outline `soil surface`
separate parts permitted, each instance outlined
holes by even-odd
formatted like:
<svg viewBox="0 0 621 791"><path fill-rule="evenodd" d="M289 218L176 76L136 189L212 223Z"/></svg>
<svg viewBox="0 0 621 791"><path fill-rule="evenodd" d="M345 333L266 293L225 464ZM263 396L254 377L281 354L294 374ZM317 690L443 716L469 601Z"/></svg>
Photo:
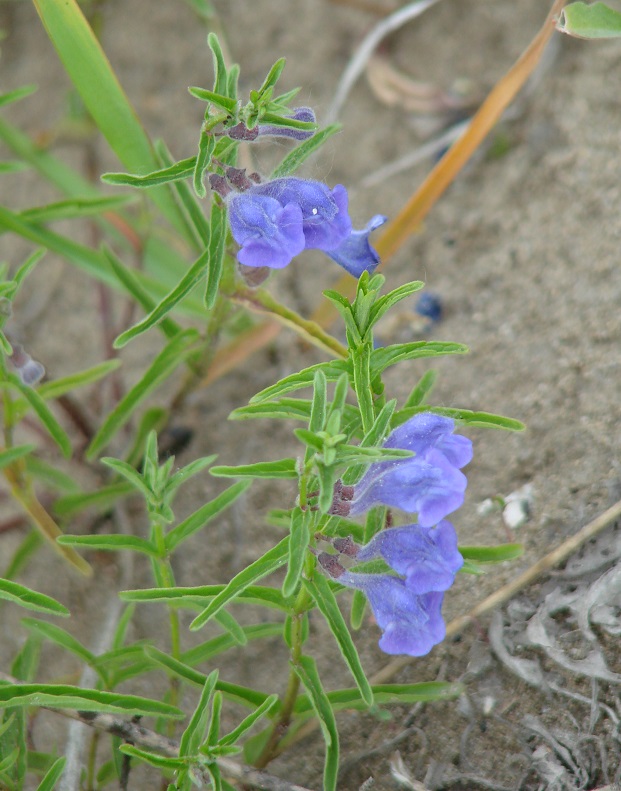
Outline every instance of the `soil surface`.
<svg viewBox="0 0 621 791"><path fill-rule="evenodd" d="M478 577L461 575L445 600L446 621L464 614L621 498L621 309L621 175L618 73L621 69L621 43L572 41L557 34L542 73L431 212L423 229L402 248L385 270L389 286L420 278L443 302L443 318L423 334L412 308L384 330L388 339L430 338L465 343L471 355L441 359L432 403L505 414L527 424L522 434L469 429L475 448L465 506L453 517L462 544L524 543L524 556ZM400 671L392 681L462 680L466 691L457 701L339 715L342 744L341 789L545 789L593 789L619 778L619 584L613 563L621 554L621 540L613 524L570 568L528 587L491 619L487 617ZM164 139L178 159L194 154L202 109L185 88L210 85L212 73L205 28L182 0L107 0L98 4L102 45L150 136ZM288 58L282 88L301 86L300 104L313 105L321 122L353 50L380 18L369 6L394 10L390 4L296 0L213 0L231 56L241 64L242 88L257 87L276 56ZM380 52L391 66L414 80L483 97L533 38L549 9L539 0L481 2L445 0L386 39ZM439 121L384 104L361 77L340 112L343 129L304 170L305 175L349 187L353 222L360 228L373 213L394 216L434 164L430 159L366 188L363 183L370 173L424 144L421 132ZM0 3L3 91L36 82L38 94L9 108L7 117L86 175L120 168L102 140L93 141L71 117L70 86L30 2ZM193 443L177 457L180 463L217 451L223 464L282 457L298 451L288 425L225 422L229 411L281 376L323 358L284 330L270 348L193 397L175 423L193 430ZM51 253L19 299L13 330L53 378L101 361L103 345L97 293L87 277ZM268 508L287 507L292 495L287 485L258 486L178 558L178 583L188 585L223 582L279 539L280 532L262 521ZM62 601L72 610L72 633L95 647L111 592L122 587L122 571L110 557L88 556L97 571L93 580L78 579L45 547L30 562L18 580ZM340 273L320 255L306 255L269 281L282 299L308 316ZM282 690L286 652L268 642L228 654L222 677L271 691ZM321 789L323 742L315 733L269 766L272 773L312 789ZM57 193L30 173L2 176L2 201L15 210L57 199ZM498 511L481 512L484 499L507 495L527 484L533 488L529 520L509 532ZM311 645L331 689L351 684L329 635L317 618ZM25 635L14 608L3 608L0 630L0 668L5 670ZM148 336L124 350L124 382L134 382L160 342ZM378 628L368 620L355 638L370 675L388 664L377 646ZM205 474L187 486L178 516L183 517L222 488ZM79 666L51 647L45 652L44 680L78 680ZM387 377L387 393L403 400L426 366L407 362ZM63 749L65 723L43 714L37 747ZM133 640L163 632L161 609L139 608ZM32 247L5 234L2 258L15 267ZM0 535L0 557L7 562L26 533L20 528ZM602 618L587 633L579 596L592 595ZM130 587L150 585L148 564L135 561ZM256 168L268 171L273 155L266 145L254 151ZM165 680L148 676L139 692L157 695ZM90 244L88 228L66 224L62 231ZM135 775L131 789L150 788L148 778ZM93 486L97 472L72 470ZM5 496L1 504L7 518L15 512ZM84 520L67 531L87 529ZM226 713L232 724L240 712Z"/></svg>

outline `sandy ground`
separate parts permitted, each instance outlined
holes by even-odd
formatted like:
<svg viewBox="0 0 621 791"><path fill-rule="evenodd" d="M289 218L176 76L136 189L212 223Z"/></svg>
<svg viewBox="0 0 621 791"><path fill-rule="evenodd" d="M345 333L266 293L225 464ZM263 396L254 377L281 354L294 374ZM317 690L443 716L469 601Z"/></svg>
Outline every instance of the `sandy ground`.
<svg viewBox="0 0 621 791"><path fill-rule="evenodd" d="M559 40L544 74L495 136L496 145L474 159L435 207L423 230L406 244L385 271L390 285L420 278L443 299L444 318L427 337L468 344L470 356L442 360L434 403L502 413L527 423L522 434L470 430L475 449L466 504L454 520L464 544L508 541L500 516L479 514L483 499L533 485L532 518L514 536L525 545L524 557L478 578L461 577L446 601L447 619L461 615L609 507L621 497L619 396L621 324L619 102L620 43ZM462 700L418 709L394 708L388 720L378 715L341 714L344 769L340 788L399 788L388 767L398 749L415 788L596 788L614 780L619 764L617 695L621 657L613 632L599 630L595 642L572 644L580 635L573 615L544 613L564 656L582 661L593 650L603 650L611 678L585 665L568 669L524 636L527 622L554 590L570 593L564 576L525 590L504 615L507 653L542 663L545 680L585 698L571 700L549 687L534 689L529 671L521 677L489 647L488 618L401 672L396 680L462 679L469 685ZM186 92L187 85L209 85L211 68L204 32L188 5L178 0L110 0L101 5L103 46L150 135L164 138L179 158L193 154L202 109ZM288 59L282 87L302 86L301 102L314 106L321 121L352 50L378 18L352 5L306 0L215 0L232 56L242 65L242 86L255 86L278 55ZM483 95L512 63L542 23L548 4L535 1L482 3L446 0L389 38L382 51L391 64L411 77L448 89L462 78ZM381 105L363 78L356 85L341 114L344 129L306 169L307 175L350 187L353 219L360 226L374 212L393 216L431 168L430 160L365 189L364 176L422 144L410 113ZM260 423L226 424L227 412L294 367L320 359L284 331L271 349L194 398L178 422L194 429L194 442L179 461L219 450L222 464L281 456L295 447L284 425L266 432ZM84 167L84 144L67 129L68 83L29 2L0 3L3 90L37 82L38 96L11 108L9 116L68 162ZM91 318L98 305L88 280L51 255L23 299L16 326L31 352L55 377L100 360L101 338ZM277 540L278 530L262 526L261 515L291 495L285 487L260 487L212 529L211 540L182 551L177 576L186 585L222 581ZM77 580L45 549L19 578L69 605L75 616L72 628L87 645L94 643L107 596L119 580L115 564L97 556L95 581ZM308 315L337 273L320 257L309 256L285 270L274 285L284 299ZM232 654L224 677L279 691L286 657L270 645L245 656ZM322 743L313 736L274 764L273 772L314 789L321 788ZM33 178L12 176L2 180L2 200L15 209L55 198L53 191ZM336 685L349 683L322 624L315 623L315 654ZM4 609L0 646L3 670L23 637L16 612ZM377 629L369 622L355 638L370 673L387 663L376 645ZM603 543L589 550L610 559L577 584L589 589L620 553L618 534L610 530ZM425 368L411 362L388 377L388 392L402 399ZM204 478L190 485L181 509L187 514L219 486ZM150 637L159 626L160 610L139 610L134 638ZM45 666L50 680L77 670L50 648ZM3 257L13 266L29 251L24 243L3 237ZM152 348L147 341L127 350L128 378ZM0 556L9 558L24 534L16 531L0 535ZM100 171L118 167L100 140L94 147ZM137 562L133 585L148 584L147 567ZM259 151L257 166L269 167L270 152Z"/></svg>

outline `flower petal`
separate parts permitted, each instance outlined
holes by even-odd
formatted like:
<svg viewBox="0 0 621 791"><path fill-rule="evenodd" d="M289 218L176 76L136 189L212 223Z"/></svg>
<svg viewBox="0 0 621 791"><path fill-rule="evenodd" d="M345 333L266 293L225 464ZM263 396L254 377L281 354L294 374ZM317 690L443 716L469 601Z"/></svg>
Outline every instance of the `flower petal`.
<svg viewBox="0 0 621 791"><path fill-rule="evenodd" d="M282 268L304 249L305 242L302 226L302 214L299 206L292 204L283 206L276 200L267 196L255 194L251 190L232 195L229 201L229 213L231 229L234 239L242 246L237 255L238 260L246 266L259 267Z"/></svg>
<svg viewBox="0 0 621 791"><path fill-rule="evenodd" d="M353 230L347 238L334 250L328 251L328 255L354 277L359 278L363 271L373 273L380 260L379 256L368 240L370 233L385 223L388 219L382 215L375 215L369 222L365 229L357 231Z"/></svg>

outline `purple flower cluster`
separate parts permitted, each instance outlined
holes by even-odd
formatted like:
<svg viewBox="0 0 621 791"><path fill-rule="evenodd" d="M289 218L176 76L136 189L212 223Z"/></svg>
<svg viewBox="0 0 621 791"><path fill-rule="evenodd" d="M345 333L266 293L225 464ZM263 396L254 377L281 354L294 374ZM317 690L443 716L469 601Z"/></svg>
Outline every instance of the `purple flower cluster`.
<svg viewBox="0 0 621 791"><path fill-rule="evenodd" d="M363 513L373 506L381 504L398 508L409 513L417 513L419 525L432 527L462 505L467 484L466 476L459 470L472 460L472 442L465 437L454 434L454 420L430 413L420 413L394 430L384 444L384 448L409 450L415 453L413 457L400 460L372 464L360 481L354 487L340 486L337 490L331 512L345 516L355 516Z"/></svg>
<svg viewBox="0 0 621 791"><path fill-rule="evenodd" d="M377 622L384 632L378 644L386 653L422 656L445 637L445 627L441 612L444 592L450 588L463 563L453 525L443 518L462 504L467 481L460 469L472 459L472 444L467 438L454 434L454 420L430 413L421 413L394 430L383 447L406 449L416 453L412 458L373 464L355 486L337 485L331 513L342 515L357 515L380 503L418 514L418 523L382 530L365 547L358 547L349 539L333 539L333 546L339 553L363 562L380 557L398 576L388 573L371 574L348 571L330 555L319 556L320 564L341 584L364 592L370 603Z"/></svg>
<svg viewBox="0 0 621 791"><path fill-rule="evenodd" d="M240 247L237 257L240 263L250 267L284 268L297 255L305 249L318 249L324 251L351 274L358 277L365 271L373 272L379 261L379 257L368 241L370 233L384 223L386 218L376 214L364 230L354 232L348 212L348 196L345 187L338 185L331 190L321 182L290 177L250 185L244 192L231 192L227 197L232 235Z"/></svg>

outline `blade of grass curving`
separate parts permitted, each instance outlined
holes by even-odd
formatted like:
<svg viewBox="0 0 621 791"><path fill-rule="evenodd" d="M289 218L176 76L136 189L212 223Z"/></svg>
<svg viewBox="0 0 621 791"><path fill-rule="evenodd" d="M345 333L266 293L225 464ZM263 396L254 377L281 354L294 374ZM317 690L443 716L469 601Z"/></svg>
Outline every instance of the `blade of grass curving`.
<svg viewBox="0 0 621 791"><path fill-rule="evenodd" d="M186 330L175 336L157 356L140 381L136 383L107 417L87 449L87 457L91 460L97 456L101 451L112 439L116 433L131 417L133 413L142 401L168 377L188 356L193 351L193 347L198 337L198 333L193 330Z"/></svg>
<svg viewBox="0 0 621 791"><path fill-rule="evenodd" d="M319 722L326 746L323 787L324 791L336 791L337 785L339 750L338 732L335 717L331 704L321 682L315 661L311 656L301 656L299 662L291 665L306 689Z"/></svg>
<svg viewBox="0 0 621 791"><path fill-rule="evenodd" d="M157 167L157 161L150 142L134 110L121 87L99 42L91 29L76 0L32 0L49 37L84 104L113 151L126 168L140 173ZM169 192L164 189L154 189L150 196L174 227L181 225L178 210Z"/></svg>
<svg viewBox="0 0 621 791"><path fill-rule="evenodd" d="M326 620L337 643L344 659L356 683L363 699L369 706L373 704L373 694L348 628L339 608L335 597L326 578L317 573L313 581L305 580L304 584L316 603L320 611Z"/></svg>
<svg viewBox="0 0 621 791"><path fill-rule="evenodd" d="M68 609L54 599L17 583L4 579L0 578L0 599L8 600L32 611L45 613L53 615L66 616L70 614Z"/></svg>
<svg viewBox="0 0 621 791"><path fill-rule="evenodd" d="M257 581L268 575L284 565L287 559L288 551L289 537L287 536L260 558L252 563L236 575L225 587L195 619L190 625L190 630L195 631L204 626L216 613L230 602L234 600L247 588Z"/></svg>

